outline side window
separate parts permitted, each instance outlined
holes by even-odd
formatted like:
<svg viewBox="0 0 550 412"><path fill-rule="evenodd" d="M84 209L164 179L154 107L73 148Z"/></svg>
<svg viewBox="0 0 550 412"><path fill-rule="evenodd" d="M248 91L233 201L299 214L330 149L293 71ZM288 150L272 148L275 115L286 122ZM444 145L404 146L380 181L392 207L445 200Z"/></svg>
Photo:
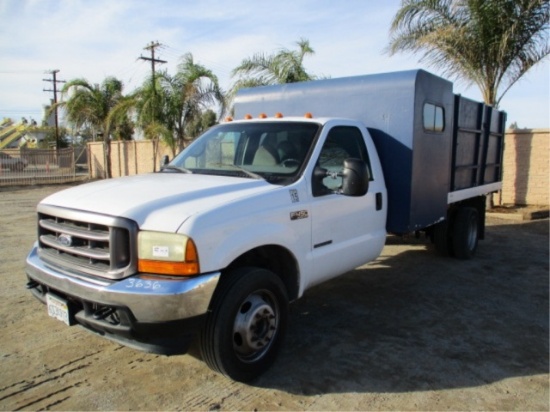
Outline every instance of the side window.
<svg viewBox="0 0 550 412"><path fill-rule="evenodd" d="M425 103L423 109L423 126L425 131L440 132L444 131L444 111L443 107L439 106L429 103Z"/></svg>
<svg viewBox="0 0 550 412"><path fill-rule="evenodd" d="M328 171L331 175L323 178L321 183L318 179L313 178L313 196L319 196L332 193L342 187L342 177L336 175L343 170L344 159L353 158L361 159L367 164L370 178L372 181L372 176L369 158L362 133L358 128L349 126L339 126L331 129L324 144L318 159L316 166Z"/></svg>

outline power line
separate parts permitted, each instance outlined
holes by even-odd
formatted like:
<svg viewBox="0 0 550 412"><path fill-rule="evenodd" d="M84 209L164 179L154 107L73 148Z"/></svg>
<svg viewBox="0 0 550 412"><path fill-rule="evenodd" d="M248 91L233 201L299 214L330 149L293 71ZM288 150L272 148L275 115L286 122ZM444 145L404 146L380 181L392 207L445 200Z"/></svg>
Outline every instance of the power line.
<svg viewBox="0 0 550 412"><path fill-rule="evenodd" d="M0 74L6 74L25 75L30 75L40 73L44 73L44 71L40 70L0 70Z"/></svg>
<svg viewBox="0 0 550 412"><path fill-rule="evenodd" d="M213 61L205 58L198 53L190 53L193 55L193 59L200 63L203 62L209 67L206 68L213 68L215 71L227 76L229 78L233 69L224 64L217 61ZM186 52L180 49L175 48L167 45L167 52L171 55L179 59L184 56Z"/></svg>

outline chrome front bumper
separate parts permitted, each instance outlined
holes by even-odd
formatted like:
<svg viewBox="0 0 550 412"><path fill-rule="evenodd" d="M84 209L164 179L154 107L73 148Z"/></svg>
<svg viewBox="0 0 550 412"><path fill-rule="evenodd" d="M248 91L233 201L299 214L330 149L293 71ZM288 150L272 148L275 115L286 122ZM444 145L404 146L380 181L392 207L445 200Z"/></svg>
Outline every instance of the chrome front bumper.
<svg viewBox="0 0 550 412"><path fill-rule="evenodd" d="M29 279L68 296L103 305L127 308L139 323L158 323L176 321L202 315L206 313L220 276L219 272L212 273L190 278L168 278L142 274L116 281L85 277L45 265L39 258L36 243L28 256L26 262L26 272Z"/></svg>

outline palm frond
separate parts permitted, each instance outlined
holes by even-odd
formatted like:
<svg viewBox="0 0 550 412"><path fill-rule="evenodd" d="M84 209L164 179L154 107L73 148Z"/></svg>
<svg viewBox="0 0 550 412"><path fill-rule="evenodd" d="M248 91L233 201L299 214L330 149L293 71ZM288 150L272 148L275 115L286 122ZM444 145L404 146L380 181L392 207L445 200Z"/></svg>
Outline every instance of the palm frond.
<svg viewBox="0 0 550 412"><path fill-rule="evenodd" d="M550 52L548 44L548 22L549 4L548 0L404 0L393 20L390 31L390 42L385 51L391 55L400 52L410 52L418 55L420 60L439 70L445 75L477 84L487 103L496 105L513 84L532 67L546 57ZM497 92L500 87L504 87L504 92L498 96Z"/></svg>

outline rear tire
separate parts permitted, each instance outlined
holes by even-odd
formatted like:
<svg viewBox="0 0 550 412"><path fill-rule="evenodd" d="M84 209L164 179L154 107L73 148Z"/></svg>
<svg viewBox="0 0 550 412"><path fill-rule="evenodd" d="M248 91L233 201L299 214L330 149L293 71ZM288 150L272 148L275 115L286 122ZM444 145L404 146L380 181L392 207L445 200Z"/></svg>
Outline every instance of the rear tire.
<svg viewBox="0 0 550 412"><path fill-rule="evenodd" d="M477 248L479 233L479 222L478 211L472 207L464 207L459 209L455 217L452 236L453 240L453 249L455 257L462 259L471 259L475 254Z"/></svg>
<svg viewBox="0 0 550 412"><path fill-rule="evenodd" d="M280 278L270 271L259 268L240 268L226 274L220 282L213 298L213 303L200 336L199 345L203 360L210 368L236 381L249 382L264 373L274 362L281 346L286 332L288 313L288 299L286 289Z"/></svg>
<svg viewBox="0 0 550 412"><path fill-rule="evenodd" d="M433 229L433 240L437 253L442 256L452 256L453 252L453 248L452 239L449 232L449 227L448 222L449 221L445 220L435 225Z"/></svg>

